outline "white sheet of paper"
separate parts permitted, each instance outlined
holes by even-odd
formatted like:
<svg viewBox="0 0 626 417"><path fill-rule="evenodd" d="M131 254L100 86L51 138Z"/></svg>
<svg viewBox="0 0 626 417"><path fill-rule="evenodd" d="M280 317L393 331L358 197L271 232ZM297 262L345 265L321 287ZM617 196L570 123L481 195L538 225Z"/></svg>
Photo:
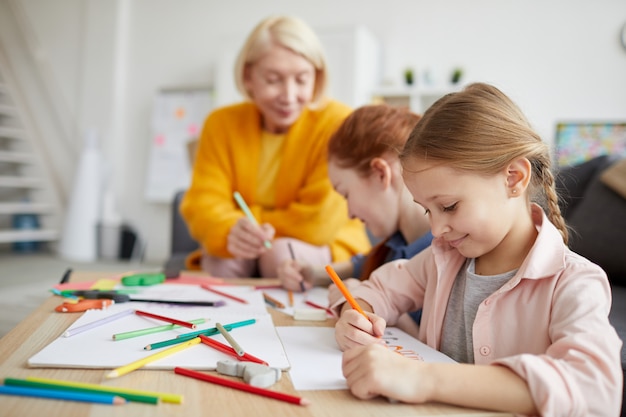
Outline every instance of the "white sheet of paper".
<svg viewBox="0 0 626 417"><path fill-rule="evenodd" d="M276 328L291 364L290 376L296 390L327 390L348 389L341 369L342 353L335 342L334 328L324 327L304 327L288 326ZM455 363L452 359L428 346L399 329L391 327L386 329L383 337L390 349L394 349L404 356L414 359L429 362L448 362Z"/></svg>
<svg viewBox="0 0 626 417"><path fill-rule="evenodd" d="M112 334L161 325L166 323L147 317L131 314L90 330L68 337L60 336L28 360L28 366L34 367L83 368L116 368L161 351L168 347L152 350L144 350L145 345L170 339L193 330L182 327L176 329L123 340L113 341ZM232 329L232 336L246 352L268 362L270 366L286 370L290 365L269 314L252 314L244 309L221 307L183 307L131 302L114 305L105 310L93 310L85 312L70 328L80 326L130 308L183 320L190 320L198 318L209 318L207 322L198 326L197 330L215 327L216 322L226 324L254 318L257 323ZM172 369L177 366L200 370L212 370L216 368L218 360L233 358L206 345L199 344L146 365L145 369ZM228 342L219 334L211 337L228 345Z"/></svg>

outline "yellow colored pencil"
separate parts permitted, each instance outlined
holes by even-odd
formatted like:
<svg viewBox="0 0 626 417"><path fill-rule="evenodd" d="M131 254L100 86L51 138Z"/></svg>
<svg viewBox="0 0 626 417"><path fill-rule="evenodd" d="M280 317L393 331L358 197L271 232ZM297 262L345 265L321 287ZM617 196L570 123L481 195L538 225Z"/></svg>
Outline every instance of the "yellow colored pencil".
<svg viewBox="0 0 626 417"><path fill-rule="evenodd" d="M60 386L98 390L98 391L115 393L136 395L157 396L164 402L180 404L183 400L183 396L178 394L148 391L132 389L128 388L112 387L102 385L55 379L32 377L26 377L25 380L30 381L50 384L54 384Z"/></svg>
<svg viewBox="0 0 626 417"><path fill-rule="evenodd" d="M105 376L108 378L115 378L126 374L142 367L147 364L183 350L187 348L200 343L202 341L197 337L190 340L162 351L146 357L126 365L116 368Z"/></svg>

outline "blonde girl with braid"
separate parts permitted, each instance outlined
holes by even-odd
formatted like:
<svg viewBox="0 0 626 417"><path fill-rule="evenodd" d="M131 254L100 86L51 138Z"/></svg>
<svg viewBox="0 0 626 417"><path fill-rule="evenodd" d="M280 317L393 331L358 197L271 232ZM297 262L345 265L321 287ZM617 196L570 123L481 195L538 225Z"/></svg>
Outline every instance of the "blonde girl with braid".
<svg viewBox="0 0 626 417"><path fill-rule="evenodd" d="M534 132L517 106L497 88L484 84L474 84L442 98L425 113L412 132L400 156L404 181L416 204L423 206L434 238L431 246L411 259L393 261L374 271L370 278L351 291L368 316L369 321L341 300L333 306L340 315L336 328L336 340L344 352L342 368L352 394L363 399L382 396L408 403L439 402L474 408L504 411L524 415L559 416L619 416L623 384L620 357L621 342L607 317L611 306L611 289L604 270L567 248L568 231L560 213L547 144ZM455 359L457 363L429 363L408 359L385 348L379 339L387 325L394 325L401 314L423 308L419 340Z"/></svg>

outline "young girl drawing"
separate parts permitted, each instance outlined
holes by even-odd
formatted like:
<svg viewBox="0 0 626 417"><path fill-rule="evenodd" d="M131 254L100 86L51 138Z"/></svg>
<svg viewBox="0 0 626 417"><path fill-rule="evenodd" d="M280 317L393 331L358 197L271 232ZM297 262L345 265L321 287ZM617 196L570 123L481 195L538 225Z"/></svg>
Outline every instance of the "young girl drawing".
<svg viewBox="0 0 626 417"><path fill-rule="evenodd" d="M371 320L337 301L334 307L342 311L336 326L336 340L344 352L342 368L353 395L365 399L380 395L410 403L434 401L469 407L543 416L618 416L623 383L620 362L621 341L607 319L611 302L610 285L601 268L566 248L568 232L558 206L547 145L534 133L518 107L498 89L484 84L473 84L460 92L447 95L432 106L413 130L400 156L405 182L415 201L423 207L434 237L432 246L408 260L398 260L382 266L351 291ZM458 364L413 362L382 347L378 339L387 324L394 325L401 314L423 307L419 339L456 360ZM544 203L545 212L536 202Z"/></svg>
<svg viewBox="0 0 626 417"><path fill-rule="evenodd" d="M382 264L392 260L412 257L430 245L432 239L427 219L422 215L423 209L415 204L402 179L399 155L411 131L421 117L405 109L384 105L369 105L358 108L347 118L330 138L328 146L328 174L334 189L347 200L349 217L361 219L372 235L382 241L366 255L360 254L354 256L349 260L333 263L333 268L349 287L357 280L350 278L368 279L372 271ZM322 265L316 265L296 260L284 262L277 272L282 284L287 289L299 291L301 281L307 289L315 285L328 286L331 282ZM413 326L408 320L402 328L412 333ZM330 292L331 303L340 296L339 292ZM415 322L419 323L420 311L411 314Z"/></svg>

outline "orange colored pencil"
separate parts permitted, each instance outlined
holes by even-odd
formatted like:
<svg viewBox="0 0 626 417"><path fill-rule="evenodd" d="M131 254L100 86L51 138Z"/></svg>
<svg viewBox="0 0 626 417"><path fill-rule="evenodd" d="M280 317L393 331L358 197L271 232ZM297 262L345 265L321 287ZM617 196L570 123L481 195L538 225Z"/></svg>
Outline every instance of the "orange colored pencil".
<svg viewBox="0 0 626 417"><path fill-rule="evenodd" d="M136 315L144 316L148 317L178 325L189 328L194 329L197 327L194 323L183 321L168 317L162 316L147 312L139 310L135 310Z"/></svg>
<svg viewBox="0 0 626 417"><path fill-rule="evenodd" d="M227 293L218 290L208 285L204 284L200 287L206 290L222 296L239 302L242 303L246 304L249 302L246 300Z"/></svg>
<svg viewBox="0 0 626 417"><path fill-rule="evenodd" d="M274 399L300 405L307 405L311 402L303 398L283 393L249 385L241 382L220 377L210 374L203 373L180 367L175 367L175 373L204 381L244 391Z"/></svg>
<svg viewBox="0 0 626 417"><path fill-rule="evenodd" d="M272 297L268 294L264 292L263 291L263 296L266 302L267 302L271 305L276 308L281 308L279 309L285 308L285 305L281 302Z"/></svg>
<svg viewBox="0 0 626 417"><path fill-rule="evenodd" d="M294 303L294 298L293 291L289 290L288 291L289 306L293 307Z"/></svg>
<svg viewBox="0 0 626 417"><path fill-rule="evenodd" d="M343 282L339 277L331 266L327 265L325 268L328 275L338 288L351 306L352 308L356 310L366 318L369 320L367 315L353 297Z"/></svg>

